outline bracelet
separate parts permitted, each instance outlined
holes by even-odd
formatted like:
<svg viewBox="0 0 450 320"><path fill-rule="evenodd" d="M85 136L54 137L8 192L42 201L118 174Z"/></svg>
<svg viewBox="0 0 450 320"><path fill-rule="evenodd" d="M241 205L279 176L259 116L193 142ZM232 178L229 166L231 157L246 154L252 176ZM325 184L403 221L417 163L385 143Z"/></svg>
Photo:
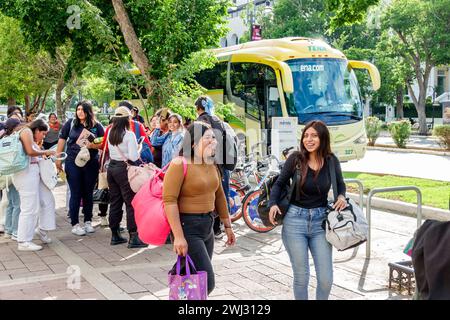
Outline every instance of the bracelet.
<svg viewBox="0 0 450 320"><path fill-rule="evenodd" d="M224 228L227 228L232 229L232 227L230 226L224 226Z"/></svg>

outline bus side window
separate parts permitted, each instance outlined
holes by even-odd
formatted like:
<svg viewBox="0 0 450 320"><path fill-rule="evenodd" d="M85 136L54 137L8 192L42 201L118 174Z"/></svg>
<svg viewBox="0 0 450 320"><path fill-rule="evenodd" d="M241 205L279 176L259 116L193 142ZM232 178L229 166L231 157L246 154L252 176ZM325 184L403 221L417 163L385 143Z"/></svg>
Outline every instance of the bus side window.
<svg viewBox="0 0 450 320"><path fill-rule="evenodd" d="M209 90L214 89L221 89L225 90L226 86L226 81L227 67L226 63L218 63L211 69L204 70L197 74L195 78L198 83L205 88Z"/></svg>
<svg viewBox="0 0 450 320"><path fill-rule="evenodd" d="M281 105L279 96L278 89L277 87L271 87L273 86L269 87L268 88L268 116L271 117L281 117L282 115Z"/></svg>
<svg viewBox="0 0 450 320"><path fill-rule="evenodd" d="M233 63L231 67L230 78L232 95L240 99L241 100L240 104L245 110L246 114L251 116L256 119L260 120L260 109L259 100L258 89L256 85L255 72L255 68L256 64L248 63Z"/></svg>

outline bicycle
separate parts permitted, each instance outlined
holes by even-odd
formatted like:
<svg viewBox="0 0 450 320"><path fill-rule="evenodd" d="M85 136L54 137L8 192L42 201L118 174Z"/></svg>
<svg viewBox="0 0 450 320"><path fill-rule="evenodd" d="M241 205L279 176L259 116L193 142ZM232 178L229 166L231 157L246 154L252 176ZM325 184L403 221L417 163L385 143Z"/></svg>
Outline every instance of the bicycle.
<svg viewBox="0 0 450 320"><path fill-rule="evenodd" d="M262 187L266 180L277 174L281 171L285 159L287 159L291 152L295 151L294 147L290 147L282 150L282 156L283 160L282 162L275 156L271 155L266 157L268 169L264 176L258 181L258 185L245 195L242 201L241 215L243 216L244 220L248 227L254 231L262 233L268 232L274 229L276 226L265 226L262 222L259 217L258 208L258 203L259 197L262 192ZM275 170L271 170L271 160L275 160L277 163L277 167Z"/></svg>
<svg viewBox="0 0 450 320"><path fill-rule="evenodd" d="M271 155L269 158L277 161L277 168L273 169L269 166L268 170L259 182L258 185L246 194L242 202L242 209L241 209L243 218L248 227L252 230L261 233L269 232L275 228L275 226L265 226L259 217L258 210L258 203L259 197L262 192L262 187L267 180L273 176L279 174L282 164L275 156Z"/></svg>
<svg viewBox="0 0 450 320"><path fill-rule="evenodd" d="M248 155L247 159L251 159L250 162L241 167L238 167L232 172L233 178L230 179L229 199L230 205L230 217L232 222L236 221L242 217L242 200L249 191L260 182L263 176L264 170L269 164L265 162L270 156L263 157L261 161L255 160ZM249 177L253 176L254 181L250 182Z"/></svg>
<svg viewBox="0 0 450 320"><path fill-rule="evenodd" d="M261 177L256 174L258 166L258 158L260 154L254 150L261 144L257 143L251 147L252 152L239 158L236 168L233 171L230 176L229 198L230 208L230 217L232 222L234 222L242 217L241 208L243 196L251 189L253 185L258 183ZM249 178L253 175L254 181L250 182Z"/></svg>

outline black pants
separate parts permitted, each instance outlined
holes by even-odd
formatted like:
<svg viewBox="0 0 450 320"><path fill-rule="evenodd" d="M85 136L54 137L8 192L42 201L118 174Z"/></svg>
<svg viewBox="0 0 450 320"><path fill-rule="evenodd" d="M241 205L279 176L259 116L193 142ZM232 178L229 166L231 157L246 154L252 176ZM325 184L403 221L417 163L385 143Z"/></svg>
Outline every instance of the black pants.
<svg viewBox="0 0 450 320"><path fill-rule="evenodd" d="M79 223L79 212L81 199L83 199L83 204L84 222L90 221L92 220L93 204L93 193L97 178L99 169L99 164L97 159L90 159L84 167L79 167L72 161L66 161L65 166L65 170L67 177L67 181L70 188L70 192L69 213L72 226L73 226Z"/></svg>
<svg viewBox="0 0 450 320"><path fill-rule="evenodd" d="M100 212L99 212L98 216L101 217L106 217L107 215L108 208L108 204L106 203L99 203L98 206Z"/></svg>
<svg viewBox="0 0 450 320"><path fill-rule="evenodd" d="M188 244L188 253L194 263L197 270L200 271L206 271L208 276L208 295L212 292L215 286L215 280L213 268L211 261L213 253L214 245L213 223L214 219L213 213L209 213L205 214L180 214L180 219L185 238Z"/></svg>
<svg viewBox="0 0 450 320"><path fill-rule="evenodd" d="M128 180L126 164L122 161L111 160L107 172L107 177L110 195L110 202L109 225L111 230L117 230L119 229L123 214L122 206L125 202L127 214L127 228L129 232L136 232L137 228L134 215L134 210L131 203L135 195L130 186Z"/></svg>

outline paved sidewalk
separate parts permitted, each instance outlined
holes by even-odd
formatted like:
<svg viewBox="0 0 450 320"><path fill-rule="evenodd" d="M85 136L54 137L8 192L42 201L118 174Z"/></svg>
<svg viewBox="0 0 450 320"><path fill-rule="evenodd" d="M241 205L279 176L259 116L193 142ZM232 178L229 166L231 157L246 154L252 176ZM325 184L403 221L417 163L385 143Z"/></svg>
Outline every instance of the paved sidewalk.
<svg viewBox="0 0 450 320"><path fill-rule="evenodd" d="M407 142L406 147L409 148L413 147L414 148L435 149L442 150L443 146L439 145L439 139L435 137L431 136L427 136L411 135ZM380 135L376 140L375 145L386 145L395 146L395 143L390 134L386 131L382 131Z"/></svg>
<svg viewBox="0 0 450 320"><path fill-rule="evenodd" d="M70 233L70 224L66 221L65 198L65 186L58 186L54 191L58 210L57 223L58 229L51 234L54 242L38 252L21 252L17 250L17 243L0 237L0 299L139 299L168 300L167 272L173 265L176 258L170 245L155 248L135 249L127 249L126 245L110 246L110 229L98 227L96 232L83 237L78 237ZM237 246L230 248L224 246L224 240L216 241L213 262L216 275L216 287L209 299L293 299L292 286L292 271L287 254L282 244L280 234L281 228L277 228L271 232L263 234L253 232L241 221L234 225L237 235ZM330 298L335 300L388 299L408 299L412 297L388 290L388 262L409 259L401 252L404 246L412 235L416 226L416 219L377 211L373 211L372 246L372 255L370 260L365 260L365 246L344 252L334 252L334 283ZM311 269L310 298L314 300L316 281L313 266ZM94 225L101 223L96 216Z"/></svg>

